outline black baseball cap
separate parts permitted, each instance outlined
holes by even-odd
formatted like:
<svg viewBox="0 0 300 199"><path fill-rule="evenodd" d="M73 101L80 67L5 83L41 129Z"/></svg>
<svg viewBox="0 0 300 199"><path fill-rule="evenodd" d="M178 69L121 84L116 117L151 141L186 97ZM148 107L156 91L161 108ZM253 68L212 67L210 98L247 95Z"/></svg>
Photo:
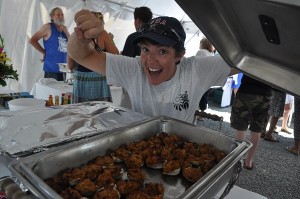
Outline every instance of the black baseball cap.
<svg viewBox="0 0 300 199"><path fill-rule="evenodd" d="M133 40L133 44L135 44L135 45L140 42L143 38L146 38L154 41L158 43L159 44L167 46L173 46L178 43L180 45L184 46L184 42L186 38L186 34L181 24L176 18L163 16L164 17L158 17L151 20L148 24L144 24L139 30L140 34L137 38Z"/></svg>

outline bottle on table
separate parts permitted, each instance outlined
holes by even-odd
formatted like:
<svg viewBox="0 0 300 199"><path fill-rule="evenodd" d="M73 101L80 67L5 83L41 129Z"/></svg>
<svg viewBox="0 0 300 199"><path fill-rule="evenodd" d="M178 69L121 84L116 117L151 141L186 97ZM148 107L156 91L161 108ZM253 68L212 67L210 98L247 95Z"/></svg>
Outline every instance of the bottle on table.
<svg viewBox="0 0 300 199"><path fill-rule="evenodd" d="M66 93L63 98L63 103L64 105L68 104L68 95Z"/></svg>
<svg viewBox="0 0 300 199"><path fill-rule="evenodd" d="M71 104L72 103L72 99L71 96L72 98L71 94L68 94L68 104Z"/></svg>
<svg viewBox="0 0 300 199"><path fill-rule="evenodd" d="M52 95L49 95L48 99L47 106L54 106L53 99Z"/></svg>
<svg viewBox="0 0 300 199"><path fill-rule="evenodd" d="M55 97L55 106L58 106L59 104L59 96L57 94Z"/></svg>
<svg viewBox="0 0 300 199"><path fill-rule="evenodd" d="M62 93L61 100L61 105L65 104L64 103L64 99L65 93Z"/></svg>

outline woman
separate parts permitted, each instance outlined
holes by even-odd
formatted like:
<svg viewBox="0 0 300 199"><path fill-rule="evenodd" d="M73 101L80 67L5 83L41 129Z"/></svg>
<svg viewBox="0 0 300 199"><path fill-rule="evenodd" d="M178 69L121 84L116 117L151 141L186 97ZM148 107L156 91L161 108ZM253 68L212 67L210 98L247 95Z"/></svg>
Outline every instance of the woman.
<svg viewBox="0 0 300 199"><path fill-rule="evenodd" d="M105 28L98 23L94 23L94 16L87 10L82 10L75 14L75 21L77 26L68 43L68 50L71 56L83 65L93 70L106 75L110 84L123 87L127 90L132 104L133 110L142 114L149 116L154 116L163 115L175 118L183 121L192 122L194 118L195 111L198 110L198 104L204 92L208 90L211 86L223 86L231 70L220 56L212 56L201 58L193 57L187 58L183 57L185 53L184 43L186 36L185 32L180 22L176 19L172 17L159 17L151 20L150 23L143 27L140 36L134 40L134 44L138 44L141 49L140 57L133 58L129 57L96 51L95 48L89 41L101 32Z"/></svg>
<svg viewBox="0 0 300 199"><path fill-rule="evenodd" d="M68 65L71 70L75 69L74 77L73 96L73 103L79 103L89 101L107 101L112 102L112 99L109 84L108 86L106 76L92 71L75 62L75 61L68 56ZM119 54L119 52L111 38L108 32L103 30L97 39L97 42L99 46L103 51L114 54ZM103 15L99 12L92 12L100 22L103 27L104 25Z"/></svg>

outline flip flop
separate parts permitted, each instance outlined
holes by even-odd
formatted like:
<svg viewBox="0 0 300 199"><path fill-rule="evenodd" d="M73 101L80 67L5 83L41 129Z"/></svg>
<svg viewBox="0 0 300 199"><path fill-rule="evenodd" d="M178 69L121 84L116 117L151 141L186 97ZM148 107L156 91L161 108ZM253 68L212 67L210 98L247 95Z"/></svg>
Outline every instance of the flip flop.
<svg viewBox="0 0 300 199"><path fill-rule="evenodd" d="M266 136L265 135L264 140L272 142L280 142L276 139L278 138L275 138L275 137L271 135L270 137Z"/></svg>
<svg viewBox="0 0 300 199"><path fill-rule="evenodd" d="M281 132L283 132L289 134L293 134L291 132L286 129L282 128L281 127Z"/></svg>
<svg viewBox="0 0 300 199"><path fill-rule="evenodd" d="M294 149L294 147L287 147L287 149L286 147L287 151L297 156L299 156L300 154L299 155L300 152Z"/></svg>

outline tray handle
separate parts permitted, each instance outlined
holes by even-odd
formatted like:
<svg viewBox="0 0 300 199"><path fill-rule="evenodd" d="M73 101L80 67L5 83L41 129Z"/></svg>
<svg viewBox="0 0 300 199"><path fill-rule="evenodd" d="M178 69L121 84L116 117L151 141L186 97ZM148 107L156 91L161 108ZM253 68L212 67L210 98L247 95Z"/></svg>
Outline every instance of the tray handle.
<svg viewBox="0 0 300 199"><path fill-rule="evenodd" d="M27 174L24 176L30 177L30 179L31 183L35 185L38 190L47 198L56 199L62 199L60 195L59 195L54 191L47 185L44 181L40 180L40 178L27 166L22 162L20 164L20 170L25 174ZM48 188L48 187L50 188L49 189L45 189L45 187Z"/></svg>

